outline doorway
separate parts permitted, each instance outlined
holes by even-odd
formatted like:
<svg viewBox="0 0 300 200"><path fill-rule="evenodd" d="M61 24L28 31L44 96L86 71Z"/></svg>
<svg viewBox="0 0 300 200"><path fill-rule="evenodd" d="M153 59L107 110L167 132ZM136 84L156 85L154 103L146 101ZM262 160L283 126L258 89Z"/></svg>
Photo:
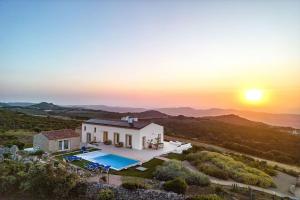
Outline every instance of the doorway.
<svg viewBox="0 0 300 200"><path fill-rule="evenodd" d="M109 132L105 131L103 133L103 142L107 142L108 140L108 133Z"/></svg>
<svg viewBox="0 0 300 200"><path fill-rule="evenodd" d="M90 143L91 141L91 133L87 133L86 137L87 143Z"/></svg>
<svg viewBox="0 0 300 200"><path fill-rule="evenodd" d="M128 148L132 148L132 135L126 135L126 147Z"/></svg>

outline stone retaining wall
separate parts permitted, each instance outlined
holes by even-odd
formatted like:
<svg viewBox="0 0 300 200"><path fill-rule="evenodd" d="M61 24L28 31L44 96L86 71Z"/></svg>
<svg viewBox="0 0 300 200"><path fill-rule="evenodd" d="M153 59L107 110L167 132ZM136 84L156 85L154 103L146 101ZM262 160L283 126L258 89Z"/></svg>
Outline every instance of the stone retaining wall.
<svg viewBox="0 0 300 200"><path fill-rule="evenodd" d="M93 183L88 186L88 190L87 192L88 198L95 199L96 199L98 192L102 189L110 189L114 192L116 200L185 200L184 196L171 192L166 192L158 190L145 190L141 189L135 190L128 190L124 188L110 185L97 183Z"/></svg>

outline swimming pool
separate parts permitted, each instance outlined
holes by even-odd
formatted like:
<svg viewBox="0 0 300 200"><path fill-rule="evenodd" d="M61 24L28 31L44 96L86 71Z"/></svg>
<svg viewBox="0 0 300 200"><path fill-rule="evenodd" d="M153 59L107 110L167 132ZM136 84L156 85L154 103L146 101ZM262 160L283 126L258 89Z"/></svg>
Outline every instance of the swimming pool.
<svg viewBox="0 0 300 200"><path fill-rule="evenodd" d="M92 152L75 155L85 160L105 165L110 165L112 169L119 171L139 164L140 162L140 161L117 155L103 152L101 151L94 151Z"/></svg>

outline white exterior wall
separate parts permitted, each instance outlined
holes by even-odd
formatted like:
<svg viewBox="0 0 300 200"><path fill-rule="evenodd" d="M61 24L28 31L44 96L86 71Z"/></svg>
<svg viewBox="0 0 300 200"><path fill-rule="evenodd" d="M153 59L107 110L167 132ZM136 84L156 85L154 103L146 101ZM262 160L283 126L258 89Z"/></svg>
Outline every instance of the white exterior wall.
<svg viewBox="0 0 300 200"><path fill-rule="evenodd" d="M146 139L147 146L151 141L155 143L157 139L159 133L160 135L161 133L161 141L164 141L164 130L163 126L157 125L159 124L152 123L140 130L141 137L140 138L140 142L139 142L141 146L140 145L140 149L142 149L142 139L145 135Z"/></svg>
<svg viewBox="0 0 300 200"><path fill-rule="evenodd" d="M90 124L83 123L82 126L82 132L81 139L82 143L87 143L87 133L91 133L91 140L93 141L95 136L96 138L96 142L103 142L103 132L108 132L108 140L112 141L113 144L114 140L114 133L119 133L120 137L120 142L123 142L125 148L126 142L126 136L127 134L132 136L132 148L141 150L143 147L142 142L143 144L142 137L146 135L146 141L148 142L152 141L150 140L157 141L155 140L158 136L158 134L161 134L161 141L163 141L164 137L164 131L162 126L152 123L142 129L139 130L135 129L123 128L107 126ZM96 132L93 131L96 126ZM84 130L84 127L86 127L86 130Z"/></svg>
<svg viewBox="0 0 300 200"><path fill-rule="evenodd" d="M123 142L125 148L126 142L126 136L127 134L132 136L132 148L135 149L139 149L140 147L138 143L139 143L140 137L139 130L123 128L114 127L98 125L88 124L83 123L82 126L82 142L85 143L87 142L87 138L86 137L87 133L91 133L92 138L91 138L93 142L93 138L96 137L96 142L103 142L103 133L104 131L108 132L108 140L111 140L113 144L114 140L114 133L119 133L120 137L120 142ZM96 126L96 132L95 134L94 129ZM86 131L84 130L84 126L86 126Z"/></svg>

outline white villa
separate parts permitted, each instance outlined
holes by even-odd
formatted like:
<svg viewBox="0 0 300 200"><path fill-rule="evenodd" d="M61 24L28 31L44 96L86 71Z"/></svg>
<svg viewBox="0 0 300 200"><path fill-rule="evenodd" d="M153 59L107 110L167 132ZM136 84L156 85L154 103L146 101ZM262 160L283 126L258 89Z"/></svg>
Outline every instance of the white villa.
<svg viewBox="0 0 300 200"><path fill-rule="evenodd" d="M110 144L121 147L140 150L147 149L159 149L163 148L164 134L164 127L154 123L140 121L136 118L129 117L125 117L120 120L110 120L92 119L85 121L82 125L82 131L81 140L82 144L95 143L101 143Z"/></svg>

